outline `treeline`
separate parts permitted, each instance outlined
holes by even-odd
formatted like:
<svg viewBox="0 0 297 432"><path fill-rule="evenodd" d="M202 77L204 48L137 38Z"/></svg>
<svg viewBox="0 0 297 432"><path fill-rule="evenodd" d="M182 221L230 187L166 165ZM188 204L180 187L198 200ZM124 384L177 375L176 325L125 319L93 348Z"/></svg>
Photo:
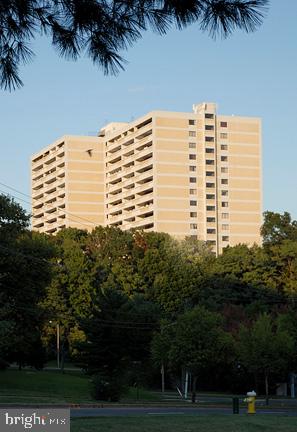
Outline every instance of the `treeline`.
<svg viewBox="0 0 297 432"><path fill-rule="evenodd" d="M61 362L62 368L65 358L74 362L92 376L94 387L94 396L100 399L118 399L126 384L161 385L160 370L166 387L180 385L181 372L190 374L194 400L196 387L205 389L243 392L255 386L259 392L273 393L278 382L287 381L288 373L296 370L297 348L297 222L291 220L289 213L279 214L266 211L262 228L263 246L248 247L244 245L226 248L217 259L206 244L193 238L178 241L163 233L127 231L109 227L97 227L90 233L83 230L68 228L53 236L32 232L28 229L29 219L24 210L10 198L2 195L0 201L0 362L3 368L14 362L21 367L28 365L39 368L56 355L56 326L59 325Z"/></svg>

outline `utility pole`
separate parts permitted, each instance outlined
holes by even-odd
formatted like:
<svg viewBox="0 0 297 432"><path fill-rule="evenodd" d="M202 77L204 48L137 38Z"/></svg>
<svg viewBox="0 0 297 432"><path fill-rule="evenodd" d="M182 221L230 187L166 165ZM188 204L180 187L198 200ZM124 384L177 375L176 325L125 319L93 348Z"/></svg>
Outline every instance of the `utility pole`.
<svg viewBox="0 0 297 432"><path fill-rule="evenodd" d="M60 368L60 328L59 323L57 323L56 328L56 333L57 341L56 339L57 349L57 366L59 370Z"/></svg>
<svg viewBox="0 0 297 432"><path fill-rule="evenodd" d="M162 363L161 369L162 385L162 393L166 392L165 391L165 372L164 363Z"/></svg>

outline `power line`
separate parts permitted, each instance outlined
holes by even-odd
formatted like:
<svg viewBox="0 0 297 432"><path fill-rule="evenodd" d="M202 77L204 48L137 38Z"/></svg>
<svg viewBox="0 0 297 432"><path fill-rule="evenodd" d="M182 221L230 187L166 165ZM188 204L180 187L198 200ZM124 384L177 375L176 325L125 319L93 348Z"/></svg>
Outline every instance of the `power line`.
<svg viewBox="0 0 297 432"><path fill-rule="evenodd" d="M75 218L80 219L89 223L95 226L95 224L94 222L80 216L78 216L63 209L58 208L58 210L66 215L69 215L74 217ZM31 199L32 201L33 199L33 197L30 195L22 192L4 183L0 182L0 186L1 185L15 192ZM29 202L12 194L9 194L15 198L20 200L30 205L31 207L31 202ZM35 199L33 200L44 203L41 201L41 199ZM83 224L81 221L80 223L88 227L89 229L89 224ZM74 222L79 222L75 220L70 218L68 218ZM7 194L6 192L0 191L1 192L5 194Z"/></svg>
<svg viewBox="0 0 297 432"><path fill-rule="evenodd" d="M88 222L93 225L95 225L94 222L88 220L75 215L63 209L58 208L58 212L64 213L65 215L69 215L75 218L81 219ZM22 201L31 206L31 203L28 201L18 197L10 193L0 190L0 192L7 196L11 196L17 199L18 200ZM23 194L21 195L27 196L31 198L30 196L21 192L15 190L15 189L3 184L3 183L0 182L1 185L10 189L14 190L18 193ZM90 228L90 225L76 220L70 217L69 216L69 220L79 223L89 228ZM37 199L37 201L40 201L40 199Z"/></svg>

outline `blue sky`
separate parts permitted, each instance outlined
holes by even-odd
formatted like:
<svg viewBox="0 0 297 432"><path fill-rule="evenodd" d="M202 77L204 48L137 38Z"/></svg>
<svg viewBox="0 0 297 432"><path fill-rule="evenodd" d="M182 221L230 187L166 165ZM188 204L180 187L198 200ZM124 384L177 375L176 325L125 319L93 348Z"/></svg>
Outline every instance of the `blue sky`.
<svg viewBox="0 0 297 432"><path fill-rule="evenodd" d="M109 121L130 121L151 110L191 111L193 103L208 101L218 102L219 113L262 117L263 124L263 210L288 211L297 220L297 140L296 136L297 108L297 2L290 0L272 0L267 18L261 28L251 35L238 31L226 40L213 40L194 25L183 31L172 30L165 36L158 36L148 31L141 40L123 54L128 61L125 71L116 77L107 77L85 57L74 63L60 58L46 38L37 38L32 46L36 53L34 61L20 70L25 87L12 93L0 91L1 156L0 163L0 182L30 195L30 156L62 135L67 134L95 134L97 130ZM0 184L0 191L9 191ZM30 205L19 201L28 210ZM21 199L30 200L20 194Z"/></svg>

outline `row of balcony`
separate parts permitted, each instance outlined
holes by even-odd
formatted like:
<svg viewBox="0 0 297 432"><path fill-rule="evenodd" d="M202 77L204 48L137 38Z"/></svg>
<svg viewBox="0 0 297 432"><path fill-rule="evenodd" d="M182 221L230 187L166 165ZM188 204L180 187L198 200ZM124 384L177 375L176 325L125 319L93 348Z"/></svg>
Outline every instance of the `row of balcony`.
<svg viewBox="0 0 297 432"><path fill-rule="evenodd" d="M151 228L153 227L154 221L154 216L152 215L145 218L139 218L139 217L134 221L128 221L124 222L122 218L117 220L108 220L108 225L119 226L119 225L124 229L131 229L133 228L146 229L147 225L152 225Z"/></svg>
<svg viewBox="0 0 297 432"><path fill-rule="evenodd" d="M141 144L139 151L137 148L134 149L129 152L126 150L126 153L123 151L119 153L114 153L109 156L107 156L105 162L108 163L110 168L114 169L118 166L116 165L119 161L119 158L122 162L122 164L127 164L134 161L140 157L144 154L146 149L151 149L152 152L152 141L147 141L146 139L142 146Z"/></svg>
<svg viewBox="0 0 297 432"><path fill-rule="evenodd" d="M59 177L61 178L65 176L65 169L63 168L58 168L60 169L55 169L51 172L47 174L44 174L41 176L36 180L35 181L33 177L33 187L34 189L39 187L43 185L43 183L50 183L58 179L56 178Z"/></svg>
<svg viewBox="0 0 297 432"><path fill-rule="evenodd" d="M152 124L151 122L139 129L133 130L135 131L130 131L130 133L125 133L129 131L127 131L123 134L122 134L120 138L113 142L109 141L107 145L107 151L110 152L114 152L118 147L125 146L126 148L130 145L139 141L143 135L143 134L147 133L152 130Z"/></svg>

